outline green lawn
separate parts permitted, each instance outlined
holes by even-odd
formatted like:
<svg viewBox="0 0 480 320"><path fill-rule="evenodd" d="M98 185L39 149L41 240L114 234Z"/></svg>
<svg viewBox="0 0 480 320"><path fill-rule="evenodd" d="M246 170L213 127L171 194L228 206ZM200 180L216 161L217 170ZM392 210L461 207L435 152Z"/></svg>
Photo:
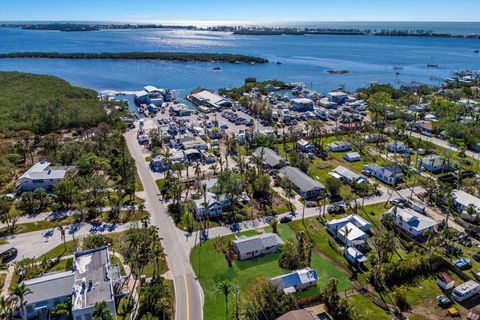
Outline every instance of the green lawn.
<svg viewBox="0 0 480 320"><path fill-rule="evenodd" d="M281 275L291 271L278 267L278 259L281 253L275 253L252 260L234 262L230 269L223 254L216 251L214 247L214 240L209 240L200 246L195 247L191 254L191 263L202 286L205 295L204 318L213 320L225 318L224 300L223 295L216 293L216 286L223 280L227 279L239 284L240 290L240 299L244 299L248 294L255 282L262 278L269 278ZM310 296L318 293L321 288L327 283L328 279L335 277L339 282L339 290L343 291L351 288L351 282L339 271L335 267L314 254L312 257L312 267L317 273L319 277L318 286L299 294L299 297ZM295 232L290 229L288 225L278 225L278 230L282 239L286 240L291 239L295 239ZM248 236L258 234L254 231L250 231L240 234ZM231 303L230 310L234 308L234 299L230 299ZM234 239L233 235L226 237L226 239ZM271 231L270 227L266 227L265 231Z"/></svg>
<svg viewBox="0 0 480 320"><path fill-rule="evenodd" d="M365 319L385 320L389 320L392 318L392 314L387 314L387 312L381 308L376 305L367 298L359 294L348 298L349 303L359 316Z"/></svg>

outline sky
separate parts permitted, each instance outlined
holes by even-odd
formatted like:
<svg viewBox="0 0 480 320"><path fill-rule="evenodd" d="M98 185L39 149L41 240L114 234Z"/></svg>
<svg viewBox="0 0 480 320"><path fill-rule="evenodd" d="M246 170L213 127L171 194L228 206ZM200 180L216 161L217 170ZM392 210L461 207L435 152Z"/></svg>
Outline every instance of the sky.
<svg viewBox="0 0 480 320"><path fill-rule="evenodd" d="M156 21L154 22L181 20L236 21L347 21L480 21L480 0L320 0L242 0L238 1L226 0L74 0L0 0L0 21L29 21L52 20L64 21L68 20L81 21Z"/></svg>

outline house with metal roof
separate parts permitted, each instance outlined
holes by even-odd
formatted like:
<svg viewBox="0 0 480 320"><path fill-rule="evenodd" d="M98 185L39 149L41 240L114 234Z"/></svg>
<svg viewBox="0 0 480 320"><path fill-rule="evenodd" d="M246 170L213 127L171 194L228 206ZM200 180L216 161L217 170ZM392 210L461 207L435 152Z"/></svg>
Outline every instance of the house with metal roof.
<svg viewBox="0 0 480 320"><path fill-rule="evenodd" d="M218 180L215 178L210 179L201 181L201 185L205 185L206 194L198 199L193 200L194 208L197 219L199 220L207 216L212 217L218 217L223 213L225 209L230 208L231 204L227 197L224 195L218 195L213 192Z"/></svg>
<svg viewBox="0 0 480 320"><path fill-rule="evenodd" d="M25 173L21 175L17 181L16 185L22 192L28 191L32 191L36 189L42 188L48 190L52 189L53 187L66 177L68 172L73 172L75 167L71 166L61 167L57 167L51 166L51 163L46 161L40 161L28 169Z"/></svg>
<svg viewBox="0 0 480 320"><path fill-rule="evenodd" d="M367 246L368 236L367 232L371 231L370 230L371 224L357 214L353 214L340 219L335 219L327 222L326 227L327 231L338 240L347 247L353 247L362 250Z"/></svg>
<svg viewBox="0 0 480 320"><path fill-rule="evenodd" d="M392 153L405 153L407 149L407 146L402 142L398 141L394 141L394 142L388 144L387 146L387 150Z"/></svg>
<svg viewBox="0 0 480 320"><path fill-rule="evenodd" d="M49 319L51 312L55 310L55 306L66 301L71 298L72 304L72 315L74 320L85 320L90 319L95 308L95 303L105 301L115 318L116 312L115 299L127 294L128 292L123 290L122 282L123 282L119 266L111 264L107 246L99 248L75 253L73 261L73 271L66 271L49 273L37 278L24 281L23 284L32 291L25 296L24 313L27 319ZM17 318L21 316L21 311L17 308L14 312L14 316Z"/></svg>
<svg viewBox="0 0 480 320"><path fill-rule="evenodd" d="M352 145L350 142L342 141L336 141L338 142L333 142L328 145L327 148L329 151L336 152L350 151L352 149Z"/></svg>
<svg viewBox="0 0 480 320"><path fill-rule="evenodd" d="M446 159L442 158L441 156L435 155L430 155L425 157L420 160L420 168L423 170L428 171L432 173L437 173L447 171L451 170L451 166Z"/></svg>
<svg viewBox="0 0 480 320"><path fill-rule="evenodd" d="M363 167L363 172L364 174L373 176L388 185L394 186L403 179L403 172L400 167L396 166L382 166L375 164L368 164Z"/></svg>
<svg viewBox="0 0 480 320"><path fill-rule="evenodd" d="M427 216L419 213L409 208L391 207L384 215L393 219L394 223L406 233L413 237L419 237L424 236L426 232L430 230L434 230L439 223Z"/></svg>
<svg viewBox="0 0 480 320"><path fill-rule="evenodd" d="M363 266L367 261L368 260L366 256L360 251L357 248L353 247L348 247L344 252L345 257L346 257L349 262L356 266Z"/></svg>
<svg viewBox="0 0 480 320"><path fill-rule="evenodd" d="M315 198L321 195L325 188L322 184L316 181L303 172L299 169L295 167L288 166L281 169L279 173L282 178L289 180L292 184L294 189L302 198L306 199L310 199Z"/></svg>
<svg viewBox="0 0 480 320"><path fill-rule="evenodd" d="M59 272L49 273L38 278L27 280L23 282L26 288L30 289L31 293L25 296L24 313L27 319L40 319L48 316L55 308L57 304L67 301L71 297L74 278L74 273L71 271L63 271ZM18 309L13 313L21 318L21 311Z"/></svg>
<svg viewBox="0 0 480 320"><path fill-rule="evenodd" d="M228 106L232 105L231 101L223 97L216 93L212 90L208 90L202 87L198 87L191 92L187 97L191 102L198 106L203 106L209 108L220 109L221 107Z"/></svg>
<svg viewBox="0 0 480 320"><path fill-rule="evenodd" d="M350 153L346 153L343 155L343 159L349 162L356 162L361 160L361 155L357 152L348 152Z"/></svg>
<svg viewBox="0 0 480 320"><path fill-rule="evenodd" d="M237 254L239 260L244 260L253 258L271 253L278 251L279 247L283 242L277 234L273 233L265 233L254 236L248 237L243 236L233 241L234 249Z"/></svg>
<svg viewBox="0 0 480 320"><path fill-rule="evenodd" d="M299 292L315 286L318 280L318 276L316 272L311 268L307 267L299 270L296 270L290 273L276 277L271 279L272 283L276 286L278 291L282 291L287 294Z"/></svg>
<svg viewBox="0 0 480 320"><path fill-rule="evenodd" d="M282 167L286 162L286 159L280 156L273 150L269 148L262 147L258 147L253 153L253 156L261 160L264 165L265 166L269 168L274 169Z"/></svg>
<svg viewBox="0 0 480 320"><path fill-rule="evenodd" d="M368 185L368 180L366 177L362 176L351 170L342 166L338 166L331 172L329 174L334 177L348 184L356 184L367 183Z"/></svg>
<svg viewBox="0 0 480 320"><path fill-rule="evenodd" d="M453 206L455 210L461 213L465 211L466 211L469 206L473 206L476 210L476 211L480 213L480 200L479 198L468 193L462 190L454 190L453 193L454 199Z"/></svg>

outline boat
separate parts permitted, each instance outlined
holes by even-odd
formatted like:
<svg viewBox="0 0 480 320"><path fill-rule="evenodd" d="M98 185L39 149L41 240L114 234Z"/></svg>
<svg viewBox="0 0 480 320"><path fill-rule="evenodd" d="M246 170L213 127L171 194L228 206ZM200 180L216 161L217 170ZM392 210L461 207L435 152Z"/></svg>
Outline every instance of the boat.
<svg viewBox="0 0 480 320"><path fill-rule="evenodd" d="M480 49L478 49L476 50L472 51L475 53L480 53Z"/></svg>
<svg viewBox="0 0 480 320"><path fill-rule="evenodd" d="M400 72L395 72L396 75L400 75Z"/></svg>
<svg viewBox="0 0 480 320"><path fill-rule="evenodd" d="M394 65L393 70L403 70L403 67L395 66Z"/></svg>
<svg viewBox="0 0 480 320"><path fill-rule="evenodd" d="M278 65L282 64L282 62L278 61L275 63Z"/></svg>
<svg viewBox="0 0 480 320"><path fill-rule="evenodd" d="M427 64L427 67L430 68L438 68L438 65L436 64Z"/></svg>
<svg viewBox="0 0 480 320"><path fill-rule="evenodd" d="M222 70L221 67L215 67L214 66L213 71L221 71Z"/></svg>
<svg viewBox="0 0 480 320"><path fill-rule="evenodd" d="M327 73L332 74L346 74L350 72L347 70L327 70Z"/></svg>

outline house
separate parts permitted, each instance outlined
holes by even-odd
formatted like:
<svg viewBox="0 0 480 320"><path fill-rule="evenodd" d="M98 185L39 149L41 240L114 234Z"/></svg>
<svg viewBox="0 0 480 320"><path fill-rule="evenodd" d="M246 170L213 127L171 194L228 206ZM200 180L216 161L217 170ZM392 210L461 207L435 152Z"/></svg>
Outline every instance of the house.
<svg viewBox="0 0 480 320"><path fill-rule="evenodd" d="M134 99L137 104L150 104L151 102L150 98L148 94L145 90L143 90L134 93Z"/></svg>
<svg viewBox="0 0 480 320"><path fill-rule="evenodd" d="M184 156L186 161L192 162L196 162L202 160L202 156L201 152L197 149L189 148L191 149L188 149L184 150Z"/></svg>
<svg viewBox="0 0 480 320"><path fill-rule="evenodd" d="M24 281L23 284L32 292L25 296L24 310L27 319L48 319L57 304L62 303L71 298L72 310L72 318L76 320L90 320L95 307L96 302L106 302L115 319L116 315L116 308L115 299L128 294L123 288L123 278L121 275L119 266L111 264L107 246L99 248L75 253L73 260L73 270L69 271L55 272L46 274L38 278ZM15 309L14 314L15 318L20 318L20 309Z"/></svg>
<svg viewBox="0 0 480 320"><path fill-rule="evenodd" d="M46 318L51 312L55 310L55 306L66 301L71 297L74 280L74 273L71 271L63 271L59 272L48 273L38 278L27 280L23 282L26 288L30 289L31 293L25 296L25 302L24 311L27 319L31 319Z"/></svg>
<svg viewBox="0 0 480 320"><path fill-rule="evenodd" d="M328 100L335 103L339 104L343 104L348 98L348 97L347 93L342 92L338 91L334 91L336 92L331 92L327 94Z"/></svg>
<svg viewBox="0 0 480 320"><path fill-rule="evenodd" d="M404 143L397 141L390 143L387 146L387 150L392 153L405 153L407 149L406 145Z"/></svg>
<svg viewBox="0 0 480 320"><path fill-rule="evenodd" d="M400 167L396 166L382 166L375 164L368 164L363 167L363 173L373 176L383 182L389 185L394 186L398 183L397 182L403 179L403 173Z"/></svg>
<svg viewBox="0 0 480 320"><path fill-rule="evenodd" d="M385 216L393 218L395 224L408 234L413 237L420 237L424 235L427 231L434 230L439 223L429 217L419 213L409 208L392 207L385 214Z"/></svg>
<svg viewBox="0 0 480 320"><path fill-rule="evenodd" d="M189 116L192 114L192 110L187 106L184 104L176 104L170 107L170 114L180 116Z"/></svg>
<svg viewBox="0 0 480 320"><path fill-rule="evenodd" d="M476 212L480 212L480 199L462 190L454 190L453 193L454 199L453 203L453 207L456 211L461 213L466 211L469 206L473 206L476 210Z"/></svg>
<svg viewBox="0 0 480 320"><path fill-rule="evenodd" d="M278 291L282 291L287 294L299 292L315 286L318 280L318 276L316 272L312 269L310 267L297 270L287 274L276 277L271 279L272 283L276 286Z"/></svg>
<svg viewBox="0 0 480 320"><path fill-rule="evenodd" d="M352 145L350 142L342 141L336 141L338 142L333 142L329 144L327 148L329 151L336 152L350 151L352 149Z"/></svg>
<svg viewBox="0 0 480 320"><path fill-rule="evenodd" d="M157 172L162 172L168 169L169 167L169 163L166 158L154 157L150 160L150 167L152 171Z"/></svg>
<svg viewBox="0 0 480 320"><path fill-rule="evenodd" d="M217 158L212 154L204 150L202 150L201 153L203 161L207 164L215 163L217 160Z"/></svg>
<svg viewBox="0 0 480 320"><path fill-rule="evenodd" d="M322 184L314 180L299 169L295 167L288 166L281 169L279 173L284 178L288 180L292 183L294 189L302 198L306 199L310 199L315 198L321 195L325 188Z"/></svg>
<svg viewBox="0 0 480 320"><path fill-rule="evenodd" d="M448 162L443 158L437 155L430 155L425 157L420 160L420 168L423 170L428 171L432 173L437 173L450 170L450 166Z"/></svg>
<svg viewBox="0 0 480 320"><path fill-rule="evenodd" d="M356 184L367 183L368 185L368 179L358 174L357 173L342 166L338 166L331 172L329 174L334 177L338 179L343 181L348 184Z"/></svg>
<svg viewBox="0 0 480 320"><path fill-rule="evenodd" d="M121 292L122 278L120 275L120 270L118 265L111 265L107 246L95 249L75 253L73 262L74 280L72 298L72 313L73 319L80 320L89 320L95 308L95 304L99 302L106 302L114 318L116 318L116 311L115 298L123 293Z"/></svg>
<svg viewBox="0 0 480 320"><path fill-rule="evenodd" d="M356 266L364 266L364 265L368 259L367 258L363 253L354 247L347 247L345 251L344 250L344 254L347 260L351 263Z"/></svg>
<svg viewBox="0 0 480 320"><path fill-rule="evenodd" d="M193 136L188 138L180 139L179 142L180 147L185 150L189 149L206 150L208 149L208 144L201 138L197 136Z"/></svg>
<svg viewBox="0 0 480 320"><path fill-rule="evenodd" d="M223 97L216 93L212 90L208 90L202 87L198 87L190 93L187 98L193 103L198 106L203 106L208 108L219 109L223 107L229 107L233 104L229 100Z"/></svg>
<svg viewBox="0 0 480 320"><path fill-rule="evenodd" d="M271 253L278 251L279 247L283 242L277 234L273 233L264 233L256 236L248 237L243 236L233 241L234 249L237 254L239 260L244 260L253 258Z"/></svg>
<svg viewBox="0 0 480 320"><path fill-rule="evenodd" d="M70 173L74 171L75 167L71 166L57 167L51 166L50 162L45 161L41 160L43 161L38 162L31 167L23 174L18 179L16 184L17 188L23 192L28 191L32 191L36 189L42 188L46 190L50 190Z"/></svg>
<svg viewBox="0 0 480 320"><path fill-rule="evenodd" d="M333 318L327 313L325 304L318 304L306 308L297 310L293 310L277 318L276 320L332 320Z"/></svg>
<svg viewBox="0 0 480 320"><path fill-rule="evenodd" d="M299 139L301 140L298 140L296 145L297 147L300 151L308 153L316 151L315 150L315 146L307 141L303 139Z"/></svg>
<svg viewBox="0 0 480 320"><path fill-rule="evenodd" d="M253 156L258 159L261 159L262 163L268 168L272 169L276 169L280 168L285 165L286 161L286 159L278 155L276 152L269 148L259 147L253 152Z"/></svg>
<svg viewBox="0 0 480 320"><path fill-rule="evenodd" d="M201 185L205 185L206 194L199 199L193 200L194 208L197 220L200 220L206 216L213 217L218 217L223 213L225 209L230 208L231 204L227 197L224 195L218 195L213 192L218 180L216 178L212 178L212 179L201 181Z"/></svg>
<svg viewBox="0 0 480 320"><path fill-rule="evenodd" d="M349 162L356 162L361 160L361 157L359 153L357 152L348 152L350 153L346 153L343 155L343 159Z"/></svg>
<svg viewBox="0 0 480 320"><path fill-rule="evenodd" d="M336 238L343 244L347 247L352 247L360 249L364 249L367 245L368 235L365 233L370 231L371 224L357 214L352 214L344 218L331 220L332 221L327 222L326 228L329 233Z"/></svg>
<svg viewBox="0 0 480 320"><path fill-rule="evenodd" d="M364 141L367 143L378 143L385 142L389 139L388 138L386 135L379 133L373 133L365 136Z"/></svg>
<svg viewBox="0 0 480 320"><path fill-rule="evenodd" d="M442 290L449 290L455 287L455 279L447 273L445 272L439 272L439 273L436 277L436 281L439 286Z"/></svg>
<svg viewBox="0 0 480 320"><path fill-rule="evenodd" d="M291 103L292 109L293 111L302 112L309 111L313 111L315 103L310 99L306 98L297 98L295 99L291 99Z"/></svg>

